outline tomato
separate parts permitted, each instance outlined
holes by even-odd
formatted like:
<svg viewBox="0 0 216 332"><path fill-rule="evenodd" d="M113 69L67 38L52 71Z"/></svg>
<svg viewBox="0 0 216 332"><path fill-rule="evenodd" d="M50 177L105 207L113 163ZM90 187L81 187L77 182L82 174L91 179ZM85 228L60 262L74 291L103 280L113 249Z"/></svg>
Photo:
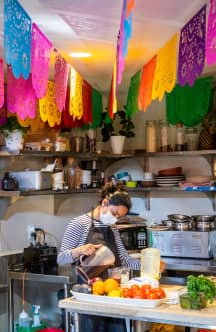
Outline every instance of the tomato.
<svg viewBox="0 0 216 332"><path fill-rule="evenodd" d="M149 295L148 293L146 298L149 299L158 299L157 293L156 295L154 292L150 292Z"/></svg>
<svg viewBox="0 0 216 332"><path fill-rule="evenodd" d="M143 293L141 289L135 289L134 291L133 289L132 296L134 298L139 299L143 299Z"/></svg>
<svg viewBox="0 0 216 332"><path fill-rule="evenodd" d="M130 298L131 296L131 290L128 288L123 288L122 291L122 297L126 298Z"/></svg>
<svg viewBox="0 0 216 332"><path fill-rule="evenodd" d="M152 286L148 284L143 284L141 287L142 290L151 290L152 288Z"/></svg>
<svg viewBox="0 0 216 332"><path fill-rule="evenodd" d="M152 289L148 288L144 289L142 289L143 294L144 298L147 298L148 294L150 294L152 291Z"/></svg>
<svg viewBox="0 0 216 332"><path fill-rule="evenodd" d="M140 286L136 284L132 284L130 288L130 289L133 293L134 290L140 289Z"/></svg>
<svg viewBox="0 0 216 332"><path fill-rule="evenodd" d="M159 298L165 298L166 296L165 291L160 287L156 288L154 288L153 291Z"/></svg>

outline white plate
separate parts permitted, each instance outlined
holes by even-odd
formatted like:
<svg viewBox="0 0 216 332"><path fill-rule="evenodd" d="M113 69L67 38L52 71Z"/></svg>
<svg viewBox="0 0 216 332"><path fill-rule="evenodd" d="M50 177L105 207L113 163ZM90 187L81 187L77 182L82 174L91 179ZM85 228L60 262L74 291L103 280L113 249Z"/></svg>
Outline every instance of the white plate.
<svg viewBox="0 0 216 332"><path fill-rule="evenodd" d="M143 299L135 299L116 297L112 297L100 295L87 294L78 292L72 292L73 295L77 300L90 302L97 303L110 304L114 304L123 305L131 307L132 306L136 306L148 308L153 308L158 306L163 303L166 299L157 299L153 300Z"/></svg>

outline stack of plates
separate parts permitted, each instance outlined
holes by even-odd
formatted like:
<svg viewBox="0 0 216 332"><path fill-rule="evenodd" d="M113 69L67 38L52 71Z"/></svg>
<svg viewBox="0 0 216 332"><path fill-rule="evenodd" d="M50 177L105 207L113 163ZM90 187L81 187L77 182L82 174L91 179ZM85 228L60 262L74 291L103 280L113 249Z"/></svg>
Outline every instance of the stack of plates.
<svg viewBox="0 0 216 332"><path fill-rule="evenodd" d="M180 175L176 176L156 176L155 178L155 182L157 186L164 187L178 186L179 182L185 181L183 180L185 179L184 175Z"/></svg>

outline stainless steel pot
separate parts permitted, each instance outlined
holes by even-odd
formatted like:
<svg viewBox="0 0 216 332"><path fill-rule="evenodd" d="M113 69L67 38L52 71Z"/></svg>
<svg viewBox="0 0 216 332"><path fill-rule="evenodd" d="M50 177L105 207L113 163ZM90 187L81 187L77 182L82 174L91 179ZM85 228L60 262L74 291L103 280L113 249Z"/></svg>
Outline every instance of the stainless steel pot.
<svg viewBox="0 0 216 332"><path fill-rule="evenodd" d="M164 226L168 226L168 227L172 228L174 223L173 221L168 219L169 220L163 220L161 221Z"/></svg>
<svg viewBox="0 0 216 332"><path fill-rule="evenodd" d="M201 231L208 231L214 229L215 229L215 216L209 215L194 215L196 216L192 216L193 224L195 229Z"/></svg>
<svg viewBox="0 0 216 332"><path fill-rule="evenodd" d="M187 231L191 229L190 221L185 221L187 222L174 222L173 225L173 229L179 231Z"/></svg>

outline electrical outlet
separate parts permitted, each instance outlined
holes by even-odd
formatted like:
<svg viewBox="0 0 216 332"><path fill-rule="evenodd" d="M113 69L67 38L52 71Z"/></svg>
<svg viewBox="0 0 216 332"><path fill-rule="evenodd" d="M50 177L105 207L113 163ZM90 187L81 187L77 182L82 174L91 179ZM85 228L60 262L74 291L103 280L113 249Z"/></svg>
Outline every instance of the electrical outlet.
<svg viewBox="0 0 216 332"><path fill-rule="evenodd" d="M31 235L34 231L35 233L35 226L33 225L28 225L27 228L28 238L29 242L31 239Z"/></svg>

